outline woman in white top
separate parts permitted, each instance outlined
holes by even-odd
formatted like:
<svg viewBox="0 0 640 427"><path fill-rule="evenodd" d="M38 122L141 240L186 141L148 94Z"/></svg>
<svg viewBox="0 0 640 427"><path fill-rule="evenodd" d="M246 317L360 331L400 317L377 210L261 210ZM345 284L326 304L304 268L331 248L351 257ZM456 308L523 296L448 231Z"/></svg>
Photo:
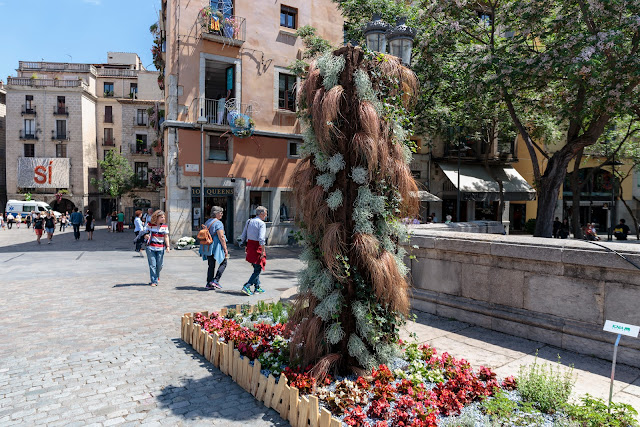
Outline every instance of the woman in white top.
<svg viewBox="0 0 640 427"><path fill-rule="evenodd" d="M137 237L142 230L143 230L144 226L142 222L142 211L140 210L136 210L135 212L134 227L134 232L136 236ZM137 239L136 242L135 251L139 253L140 253L142 244L142 240Z"/></svg>

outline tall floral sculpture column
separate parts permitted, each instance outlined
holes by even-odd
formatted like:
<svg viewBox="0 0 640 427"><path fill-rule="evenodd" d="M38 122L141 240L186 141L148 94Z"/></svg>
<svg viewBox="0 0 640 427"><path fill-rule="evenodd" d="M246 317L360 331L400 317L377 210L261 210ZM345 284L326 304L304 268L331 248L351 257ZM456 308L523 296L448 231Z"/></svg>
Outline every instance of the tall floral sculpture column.
<svg viewBox="0 0 640 427"><path fill-rule="evenodd" d="M399 219L416 214L418 204L417 188L408 165L411 159L408 136L402 125L406 120L405 110L417 90L417 79L396 57L366 52L357 47L347 46L321 56L311 66L299 96L305 130L302 150L304 159L298 166L292 181L298 208L304 247L302 257L307 266L299 276L300 293L291 321L296 327L290 347L291 357L304 365L315 364L314 374L321 378L334 366L341 374L391 361L396 353L400 321L409 311L407 272L403 259L406 252L397 245L406 235L406 228Z"/></svg>

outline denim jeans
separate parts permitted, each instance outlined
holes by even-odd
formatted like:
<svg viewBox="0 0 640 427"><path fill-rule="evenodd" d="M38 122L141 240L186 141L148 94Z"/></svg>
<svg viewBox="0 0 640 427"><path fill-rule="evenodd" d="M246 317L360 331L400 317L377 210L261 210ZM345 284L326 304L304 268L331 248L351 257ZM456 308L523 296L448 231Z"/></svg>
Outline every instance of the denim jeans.
<svg viewBox="0 0 640 427"><path fill-rule="evenodd" d="M149 248L146 249L147 258L149 266L150 277L151 283L157 283L163 266L164 249L160 251L152 250Z"/></svg>
<svg viewBox="0 0 640 427"><path fill-rule="evenodd" d="M260 287L260 280L259 276L261 272L261 268L262 269L260 264L252 264L254 269L253 273L247 283L250 285L254 285L255 289Z"/></svg>
<svg viewBox="0 0 640 427"><path fill-rule="evenodd" d="M74 236L76 240L80 239L80 224L72 224L74 233Z"/></svg>

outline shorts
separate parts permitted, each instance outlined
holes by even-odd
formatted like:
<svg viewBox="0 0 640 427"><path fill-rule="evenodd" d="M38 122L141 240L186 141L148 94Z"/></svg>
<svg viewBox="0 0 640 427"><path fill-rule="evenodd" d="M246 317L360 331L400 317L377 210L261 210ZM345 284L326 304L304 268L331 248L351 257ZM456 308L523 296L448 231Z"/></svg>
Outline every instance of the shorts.
<svg viewBox="0 0 640 427"><path fill-rule="evenodd" d="M42 236L43 232L43 230L41 229L34 229L37 236Z"/></svg>
<svg viewBox="0 0 640 427"><path fill-rule="evenodd" d="M46 232L49 234L54 234L55 230L55 228L45 228Z"/></svg>

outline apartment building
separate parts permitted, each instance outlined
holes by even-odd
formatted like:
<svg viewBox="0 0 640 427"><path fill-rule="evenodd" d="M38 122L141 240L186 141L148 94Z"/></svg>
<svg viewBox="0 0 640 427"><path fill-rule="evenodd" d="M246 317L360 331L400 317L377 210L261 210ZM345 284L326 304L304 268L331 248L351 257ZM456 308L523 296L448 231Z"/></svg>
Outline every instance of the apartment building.
<svg viewBox="0 0 640 427"><path fill-rule="evenodd" d="M136 54L109 52L107 62L103 64L90 64L20 61L16 77L9 77L6 88L7 96L7 181L7 198L23 199L25 193L31 193L34 200L46 201L55 209L62 212L75 208L90 209L100 217L115 207L112 199L99 192L91 180L101 178L97 160L102 160L107 150L117 149L130 160L132 168L138 167L140 179L132 193L123 198L121 208L131 211L136 207L159 206L163 197L157 193L162 180L157 178L150 186L149 169L162 170L163 160L161 156L151 156L152 142L160 139L157 130L148 126L148 111L160 112L163 96L156 83L158 73L145 70ZM138 144L140 153L131 150L131 143L135 144L138 136L149 145ZM139 114L142 120L135 122Z"/></svg>
<svg viewBox="0 0 640 427"><path fill-rule="evenodd" d="M163 54L167 115L164 125L167 173L166 193L168 218L173 239L194 234L202 218L206 217L212 206L218 205L226 209L223 219L230 241L237 237L256 206L263 205L268 209L268 244L287 244L293 225L292 194L289 179L299 157L298 146L301 141L300 126L296 116L296 89L299 82L287 67L302 54L303 44L294 32L303 25L316 27L319 35L337 47L343 44L343 19L332 0L292 0L269 2L246 0L213 0L209 3L163 0L160 27L161 37L166 38L166 50ZM241 135L230 127L230 118L241 113L256 124L250 137ZM204 167L202 173L204 184L204 212L200 212L201 141L204 141Z"/></svg>
<svg viewBox="0 0 640 427"><path fill-rule="evenodd" d="M0 211L3 211L7 201L6 180L6 89L2 80L0 80Z"/></svg>

